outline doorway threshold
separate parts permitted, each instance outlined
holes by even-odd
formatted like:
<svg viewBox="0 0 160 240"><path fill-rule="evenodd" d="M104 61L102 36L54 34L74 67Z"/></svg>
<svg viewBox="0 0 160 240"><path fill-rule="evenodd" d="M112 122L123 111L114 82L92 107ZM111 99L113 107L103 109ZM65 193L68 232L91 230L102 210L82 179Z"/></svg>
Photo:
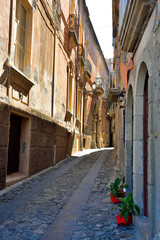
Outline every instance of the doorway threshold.
<svg viewBox="0 0 160 240"><path fill-rule="evenodd" d="M138 239L148 240L149 238L149 231L148 233L149 227L148 218L144 216L140 216L142 217L136 217L135 222L136 229L137 231Z"/></svg>
<svg viewBox="0 0 160 240"><path fill-rule="evenodd" d="M6 176L6 187L7 187L20 181L26 178L27 176L24 174L20 172L17 172L10 174Z"/></svg>

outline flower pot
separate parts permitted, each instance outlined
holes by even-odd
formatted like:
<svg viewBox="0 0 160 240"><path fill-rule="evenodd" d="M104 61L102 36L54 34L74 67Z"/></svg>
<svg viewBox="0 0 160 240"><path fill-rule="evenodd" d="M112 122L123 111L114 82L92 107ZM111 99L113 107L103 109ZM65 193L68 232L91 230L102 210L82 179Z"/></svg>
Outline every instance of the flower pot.
<svg viewBox="0 0 160 240"><path fill-rule="evenodd" d="M132 216L128 216L128 218L127 222L123 216L119 214L119 216L118 214L116 218L117 220L117 225L128 225L132 224Z"/></svg>
<svg viewBox="0 0 160 240"><path fill-rule="evenodd" d="M113 203L119 203L122 202L118 199L116 199L114 195L110 194L111 200ZM125 192L123 190L121 191L123 194L123 196L125 196ZM122 198L122 196L118 197L121 198Z"/></svg>
<svg viewBox="0 0 160 240"><path fill-rule="evenodd" d="M120 200L115 198L115 196L111 194L110 197L111 195L111 201L114 203L120 203Z"/></svg>

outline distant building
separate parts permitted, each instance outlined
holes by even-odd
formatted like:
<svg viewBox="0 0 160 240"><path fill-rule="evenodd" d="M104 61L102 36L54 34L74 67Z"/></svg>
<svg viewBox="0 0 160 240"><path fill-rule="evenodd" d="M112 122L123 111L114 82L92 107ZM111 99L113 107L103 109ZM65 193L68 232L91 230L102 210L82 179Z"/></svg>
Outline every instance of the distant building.
<svg viewBox="0 0 160 240"><path fill-rule="evenodd" d="M2 0L0 11L0 128L0 189L51 166L55 164L75 152L87 148L104 147L110 145L110 122L107 118L108 106L107 97L107 93L109 74L108 68L91 23L85 1L73 0ZM93 91L92 86L96 88Z"/></svg>

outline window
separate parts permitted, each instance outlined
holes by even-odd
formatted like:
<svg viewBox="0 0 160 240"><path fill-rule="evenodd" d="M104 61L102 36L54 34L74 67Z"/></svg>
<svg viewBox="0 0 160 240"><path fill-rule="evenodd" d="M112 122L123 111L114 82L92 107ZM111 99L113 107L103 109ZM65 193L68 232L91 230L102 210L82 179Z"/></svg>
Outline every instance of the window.
<svg viewBox="0 0 160 240"><path fill-rule="evenodd" d="M73 78L72 74L70 74L69 79L69 97L68 95L69 99L69 105L68 106L70 111L72 111L72 78Z"/></svg>
<svg viewBox="0 0 160 240"><path fill-rule="evenodd" d="M78 89L78 96L77 101L78 99L77 103L78 107L77 105L77 116L80 121L81 121L81 106L82 98L81 100L82 96L81 91L82 90Z"/></svg>
<svg viewBox="0 0 160 240"><path fill-rule="evenodd" d="M25 1L25 5L23 0L15 0L15 15L13 23L14 23L14 28L13 26L14 31L13 46L14 46L12 54L13 54L12 57L14 62L14 66L22 72L28 76L30 76L31 72L31 49L32 29L32 7L28 1Z"/></svg>
<svg viewBox="0 0 160 240"><path fill-rule="evenodd" d="M87 106L88 108L87 103L87 96L85 96L84 103L84 123L88 124L87 123L88 117L87 119L88 116L87 114L88 112Z"/></svg>
<svg viewBox="0 0 160 240"><path fill-rule="evenodd" d="M17 0L16 3L16 8L15 25L15 43L14 41L15 47L15 57L14 62L16 67L23 72L24 72L25 63L26 45L26 40L27 22L27 12L24 6L20 0Z"/></svg>

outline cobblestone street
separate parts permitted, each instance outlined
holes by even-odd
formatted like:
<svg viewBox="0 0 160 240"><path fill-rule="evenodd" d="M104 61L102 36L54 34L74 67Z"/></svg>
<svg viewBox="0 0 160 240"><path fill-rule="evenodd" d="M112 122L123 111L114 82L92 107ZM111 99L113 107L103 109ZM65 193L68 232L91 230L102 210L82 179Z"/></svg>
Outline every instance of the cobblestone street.
<svg viewBox="0 0 160 240"><path fill-rule="evenodd" d="M78 157L74 156L68 158L62 162L42 173L28 179L24 180L22 184L16 184L15 188L13 186L0 192L0 239L5 240L35 240L39 239L43 240L47 239L54 240L88 240L113 239L115 240L136 239L134 226L124 227L118 227L116 223L117 210L112 210L114 205L110 201L110 194L108 190L108 184L114 180L113 163L113 150L108 149L94 152L89 154Z"/></svg>

